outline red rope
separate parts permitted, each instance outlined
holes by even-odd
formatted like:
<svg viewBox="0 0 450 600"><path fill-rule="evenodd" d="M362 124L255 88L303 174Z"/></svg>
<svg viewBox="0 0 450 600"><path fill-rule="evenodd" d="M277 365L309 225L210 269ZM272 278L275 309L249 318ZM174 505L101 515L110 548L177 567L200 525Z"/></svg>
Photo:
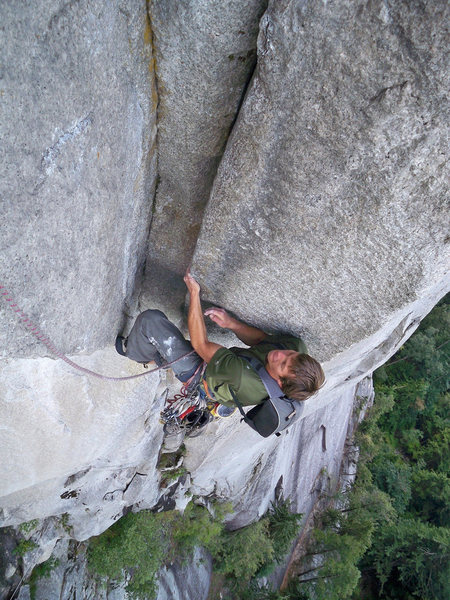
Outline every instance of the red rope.
<svg viewBox="0 0 450 600"><path fill-rule="evenodd" d="M29 328L30 333L33 335L49 349L51 353L55 355L64 361L72 367L87 374L104 380L117 381L129 380L144 376L169 367L180 360L195 353L194 350L185 354L177 359L162 366L138 374L122 377L114 377L102 375L75 363L56 348L49 338L42 334L25 313L19 308L4 286L0 285L0 294L14 312L19 316L22 323Z"/></svg>

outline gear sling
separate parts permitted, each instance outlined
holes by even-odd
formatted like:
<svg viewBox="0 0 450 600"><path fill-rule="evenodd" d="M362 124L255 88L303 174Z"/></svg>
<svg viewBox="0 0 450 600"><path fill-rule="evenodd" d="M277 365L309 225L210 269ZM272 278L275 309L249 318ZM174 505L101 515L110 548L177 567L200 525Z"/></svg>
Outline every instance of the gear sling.
<svg viewBox="0 0 450 600"><path fill-rule="evenodd" d="M303 410L303 405L293 401L287 398L275 380L269 374L260 360L252 356L251 357L239 352L240 357L246 360L257 373L265 387L269 397L265 400L245 413L241 404L237 398L233 390L230 388L231 395L243 418L242 420L263 437L267 437L273 434L280 436L282 431L292 424Z"/></svg>

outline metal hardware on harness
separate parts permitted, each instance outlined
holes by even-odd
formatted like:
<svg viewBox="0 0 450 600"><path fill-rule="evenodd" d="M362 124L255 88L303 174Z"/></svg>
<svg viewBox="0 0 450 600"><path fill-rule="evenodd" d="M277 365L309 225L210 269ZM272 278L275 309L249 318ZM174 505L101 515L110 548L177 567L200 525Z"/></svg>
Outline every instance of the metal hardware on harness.
<svg viewBox="0 0 450 600"><path fill-rule="evenodd" d="M199 392L204 373L207 365L204 361L198 367L190 379L183 384L179 393L170 399L166 399L166 405L160 414L160 422L164 424L164 429L166 433L176 433L183 430L187 436L193 437L194 433L200 431L212 418L211 411L215 404Z"/></svg>
<svg viewBox="0 0 450 600"><path fill-rule="evenodd" d="M183 397L167 405L160 413L160 422L164 424L164 429L166 433L175 433L182 430L189 436L197 429L204 426L212 419L210 403L205 399L200 397L199 392L195 392L187 397Z"/></svg>
<svg viewBox="0 0 450 600"><path fill-rule="evenodd" d="M115 381L121 381L135 379L167 368L179 361L195 353L194 350L185 354L177 359L161 366L138 374L128 376L120 377L105 376L77 364L60 352L49 339L39 331L39 330L24 312L20 309L4 286L0 285L0 294L10 307L17 315L25 326L29 329L30 333L33 335L49 349L51 353L55 355L74 368L84 373L104 380Z"/></svg>

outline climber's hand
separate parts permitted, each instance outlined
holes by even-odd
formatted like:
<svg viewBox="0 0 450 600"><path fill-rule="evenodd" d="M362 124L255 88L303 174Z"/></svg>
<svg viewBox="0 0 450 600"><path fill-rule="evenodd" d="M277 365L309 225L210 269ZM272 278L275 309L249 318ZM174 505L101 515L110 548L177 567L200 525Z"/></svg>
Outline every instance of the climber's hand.
<svg viewBox="0 0 450 600"><path fill-rule="evenodd" d="M221 328L233 329L233 327L236 323L236 319L230 316L224 309L218 308L209 308L203 313L207 316Z"/></svg>
<svg viewBox="0 0 450 600"><path fill-rule="evenodd" d="M184 277L184 281L187 287L190 294L199 294L200 292L200 286L198 283L191 274L189 269L188 269Z"/></svg>

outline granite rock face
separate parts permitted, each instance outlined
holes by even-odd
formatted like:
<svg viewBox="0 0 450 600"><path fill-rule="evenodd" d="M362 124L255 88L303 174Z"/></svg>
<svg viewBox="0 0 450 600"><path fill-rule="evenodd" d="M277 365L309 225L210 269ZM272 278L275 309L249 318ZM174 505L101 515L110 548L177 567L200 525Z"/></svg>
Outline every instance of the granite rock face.
<svg viewBox="0 0 450 600"><path fill-rule="evenodd" d="M338 477L345 440L356 397L368 397L371 392L371 381L364 381L356 385L350 382L339 390L339 395L334 392L325 393L321 403L301 420L278 437L263 438L246 425L240 423L240 416L237 411L232 416L211 425L203 436L186 442L187 451L186 466L191 474L191 492L203 496L212 494L232 502L235 512L230 524L234 528L241 527L261 517L268 509L278 487L284 497L291 500L293 510L308 514L319 494Z"/></svg>
<svg viewBox="0 0 450 600"><path fill-rule="evenodd" d="M162 407L162 398L155 397L160 377L151 374L132 380L120 382L103 381L78 373L61 361L41 358L36 360L18 359L4 363L1 375L2 399L0 440L2 456L2 475L0 485L0 525L17 525L22 522L67 514L72 538L82 540L100 533L121 516L125 508L142 500L144 507L155 505L159 497L159 473L156 468L162 437L162 429L157 417ZM142 372L142 367L115 354L112 349L99 351L88 357L78 358L79 362L95 370L126 376Z"/></svg>
<svg viewBox="0 0 450 600"><path fill-rule="evenodd" d="M186 289L182 277L191 259L214 177L246 86L256 63L256 42L260 18L267 5L267 0L237 0L218 2L212 0L168 2L164 0L153 0L149 5L155 53L158 93L158 184L149 241L149 253L141 302L143 308L155 307L162 302L172 318L179 319Z"/></svg>
<svg viewBox="0 0 450 600"><path fill-rule="evenodd" d="M40 519L31 536L39 546L24 558L26 573L53 552L67 553L67 537L81 541L104 530L126 510L186 504L190 493L232 500L236 510L231 526L239 527L263 515L278 488L305 515L338 471L355 397L371 394L365 376L392 355L449 287L445 205L447 56L445 52L446 3L272 0L260 23L256 67L253 77L255 36L266 2L158 1L146 2L51 2L18 5L12 1L2 2L0 28L2 51L0 82L2 141L2 245L0 282L57 346L85 367L108 375L127 376L143 369L114 353L111 342L135 307L139 292L142 307L157 306L173 316L184 293L180 277L189 261L209 192L213 188L194 257L194 269L209 300L264 328L299 332L326 368L327 386L306 404L304 418L279 439L261 439L236 416L211 424L204 436L186 441L188 477L169 490L161 490L157 462L163 436L158 414L163 402L156 376L115 383L94 379L50 358L4 306L0 305L0 337L2 344L0 443L0 517L2 526ZM123 588L103 594L86 584L83 564L71 571L63 565L41 594L64 598L76 590L94 598L123 599ZM206 597L210 564L161 575L160 600L196 588ZM0 580L9 586L20 570L7 558ZM142 287L141 275L145 258L148 266Z"/></svg>
<svg viewBox="0 0 450 600"><path fill-rule="evenodd" d="M36 584L34 595L35 600L56 600L81 597L87 600L129 600L123 584L105 586L94 580L87 568L86 553L86 545L76 545L72 542L60 541L55 548L53 556L59 560L59 564L51 573L49 577L39 579ZM206 600L208 594L211 569L211 559L202 549L196 549L193 558L192 564L182 565L175 564L170 567L161 571L159 575L159 587L156 600ZM24 598L29 597L29 586L22 586L21 591Z"/></svg>
<svg viewBox="0 0 450 600"><path fill-rule="evenodd" d="M159 588L156 600L190 600L194 598L197 600L207 600L210 584L210 580L212 569L211 558L203 549L196 548L193 555L192 560L189 564L181 565L176 564L164 569L159 573L158 578Z"/></svg>
<svg viewBox="0 0 450 600"><path fill-rule="evenodd" d="M30 3L3 2L0 8L0 42L2 58L0 72L1 169L0 196L2 220L1 285L62 352L85 354L71 357L82 366L103 374L118 377L139 373L143 369L116 354L111 344L136 300L142 274L156 175L156 98L150 28L145 0L127 2L53 1ZM69 368L65 363L46 357L47 347L37 343L2 299L0 307L1 372L0 419L1 474L0 493L0 525L39 519L40 524L52 519L61 525L38 539L39 548L26 559L28 567L47 558L60 537L84 539L104 530L135 502L155 504L159 497L159 475L156 466L163 433L156 417L162 401L155 393L160 379L157 375L121 382L101 381Z"/></svg>
<svg viewBox="0 0 450 600"><path fill-rule="evenodd" d="M216 177L194 257L194 272L200 279L209 300L237 312L242 318L264 328L289 330L303 335L312 354L326 361L381 330L393 318L393 329L410 312L408 306L430 294L435 301L449 289L448 198L446 159L449 120L446 99L449 71L445 24L449 7L438 0L425 3L341 1L324 2L287 0L271 2L261 21L256 71Z"/></svg>
<svg viewBox="0 0 450 600"><path fill-rule="evenodd" d="M333 403L313 411L279 438L261 438L246 425L242 425L238 414L211 424L201 437L186 440L187 453L185 465L191 474L177 490L180 507L187 493L206 497L213 496L233 503L235 512L229 526L233 528L240 527L261 517L267 510L276 492L291 500L293 509L307 515L321 494L333 487L340 471L342 454L355 403L371 397L373 391L370 378L356 385L350 383L342 387L340 396L333 395ZM74 591L82 597L109 600L122 600L126 597L123 587L105 590L96 586L86 571L85 552L68 552L68 537L82 540L97 533L107 526L108 505L111 513L110 522L116 520L112 513L134 500L136 509L155 506L158 493L151 467L152 449L159 446L158 433L148 428L145 448L127 440L125 434L131 427L124 417L130 410L127 403L122 408L123 431L116 434L117 455L122 457L126 446L130 465L136 465L140 456L148 456L147 463L134 470L141 487L131 490L133 469L128 469L128 481L124 469L113 474L108 460L105 468L97 462L92 468L74 475L64 482L50 481L47 492L48 506L46 514L43 501L33 508L31 500L37 491L32 488L24 490L30 503L14 514L5 510L8 521L20 522L25 517L55 513L51 490L65 489L58 511L67 511L67 522L61 515L43 519L29 537L39 545L25 557L28 575L34 563L45 561L51 554L61 561L50 578L38 582L36 600L71 598ZM174 565L160 571L158 600L189 600L194 597L203 600L207 598L211 568L210 557L198 550L190 563L184 566ZM100 490L90 486L100 468L104 469L104 488ZM142 473L147 473L146 487L142 485ZM12 495L8 500L17 504L17 498ZM153 480L153 495L149 490ZM140 431L136 424L135 435ZM94 472L90 481L89 472Z"/></svg>
<svg viewBox="0 0 450 600"><path fill-rule="evenodd" d="M122 325L122 313L134 300L135 280L143 266L147 231L155 181L155 151L154 73L151 69L151 39L145 0L110 3L104 2L50 0L19 4L9 0L1 4L0 42L2 58L0 77L1 166L0 189L2 223L1 282L25 312L32 317L64 352L97 349L113 341L115 333ZM46 349L34 341L5 309L0 305L0 343L2 355L32 356L46 354Z"/></svg>

